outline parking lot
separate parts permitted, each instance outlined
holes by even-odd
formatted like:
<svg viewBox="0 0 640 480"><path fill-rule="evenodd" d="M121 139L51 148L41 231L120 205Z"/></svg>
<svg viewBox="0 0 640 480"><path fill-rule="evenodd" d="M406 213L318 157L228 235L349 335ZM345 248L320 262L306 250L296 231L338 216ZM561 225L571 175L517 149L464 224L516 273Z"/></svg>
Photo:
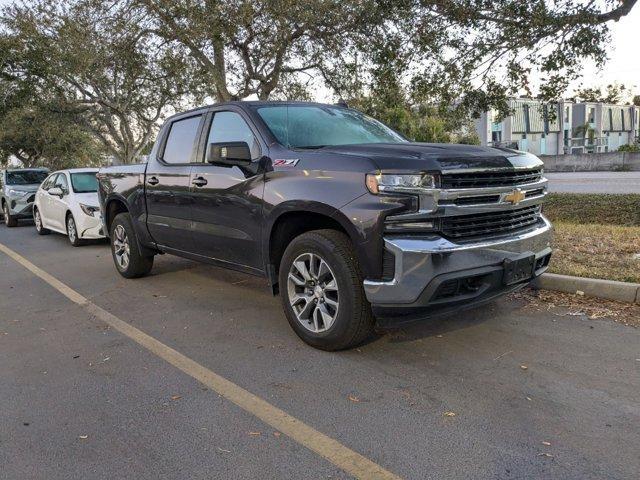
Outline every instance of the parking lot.
<svg viewBox="0 0 640 480"><path fill-rule="evenodd" d="M278 298L272 297L263 280L169 256L157 257L151 277L128 281L116 274L106 242L73 249L63 235L37 236L31 223L12 229L0 229L0 478L59 479L82 478L190 479L343 478L471 479L633 479L640 470L640 331L605 320L588 320L553 309L540 312L511 297L485 307L387 332L357 349L333 354L316 350L300 342L286 322Z"/></svg>

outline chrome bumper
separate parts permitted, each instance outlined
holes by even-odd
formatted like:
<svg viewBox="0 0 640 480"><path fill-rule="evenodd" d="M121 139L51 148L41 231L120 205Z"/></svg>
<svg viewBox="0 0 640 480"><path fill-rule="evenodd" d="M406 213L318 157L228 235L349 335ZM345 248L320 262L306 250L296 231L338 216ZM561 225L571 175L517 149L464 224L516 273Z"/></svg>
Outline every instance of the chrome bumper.
<svg viewBox="0 0 640 480"><path fill-rule="evenodd" d="M462 273L487 267L501 268L505 260L515 260L527 253L535 255L537 260L551 254L551 223L541 215L540 222L532 229L510 237L504 237L473 243L455 243L437 235L426 237L385 237L385 247L395 255L395 271L393 280L389 281L364 280L364 288L368 301L375 306L392 307L407 307L414 306L428 286L439 276L448 276L457 272Z"/></svg>

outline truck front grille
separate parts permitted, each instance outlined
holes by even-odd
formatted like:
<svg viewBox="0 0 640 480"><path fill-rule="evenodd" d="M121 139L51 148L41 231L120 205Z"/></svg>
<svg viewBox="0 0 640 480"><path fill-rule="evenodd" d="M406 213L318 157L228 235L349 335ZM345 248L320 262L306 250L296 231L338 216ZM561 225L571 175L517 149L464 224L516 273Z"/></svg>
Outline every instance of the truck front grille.
<svg viewBox="0 0 640 480"><path fill-rule="evenodd" d="M445 172L441 178L441 187L445 189L476 188L485 188L490 187L519 185L533 183L541 180L543 173L542 168L535 169L504 171L497 171L458 173L448 174Z"/></svg>
<svg viewBox="0 0 640 480"><path fill-rule="evenodd" d="M524 230L538 222L541 212L541 208L539 204L518 209L505 211L447 217L442 217L441 231L444 236L453 239L464 239L487 236L491 236L516 232L520 230Z"/></svg>

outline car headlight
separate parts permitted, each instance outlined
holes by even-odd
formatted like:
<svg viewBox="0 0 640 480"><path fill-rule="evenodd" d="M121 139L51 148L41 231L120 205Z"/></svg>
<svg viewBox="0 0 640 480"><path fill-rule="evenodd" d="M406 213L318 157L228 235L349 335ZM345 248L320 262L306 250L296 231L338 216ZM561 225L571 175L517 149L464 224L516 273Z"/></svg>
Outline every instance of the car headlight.
<svg viewBox="0 0 640 480"><path fill-rule="evenodd" d="M91 206L83 204L79 204L79 205L81 209L86 215L91 216L95 216L96 212L99 212L99 207L95 206Z"/></svg>
<svg viewBox="0 0 640 480"><path fill-rule="evenodd" d="M367 174L366 179L366 186L371 193L376 194L388 192L399 193L424 193L426 190L435 188L435 176L428 174Z"/></svg>
<svg viewBox="0 0 640 480"><path fill-rule="evenodd" d="M13 189L12 188L8 190L10 195L19 196L23 196L31 192L25 190Z"/></svg>

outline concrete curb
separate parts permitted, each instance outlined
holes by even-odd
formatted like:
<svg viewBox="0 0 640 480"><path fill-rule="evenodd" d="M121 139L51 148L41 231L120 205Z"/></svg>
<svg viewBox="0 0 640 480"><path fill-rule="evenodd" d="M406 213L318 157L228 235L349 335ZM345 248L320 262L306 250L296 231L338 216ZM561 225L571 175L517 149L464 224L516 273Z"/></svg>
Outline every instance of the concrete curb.
<svg viewBox="0 0 640 480"><path fill-rule="evenodd" d="M550 273L546 273L534 280L533 286L540 289L553 290L569 293L576 293L576 291L582 291L585 295L628 303L640 303L640 284L598 279L576 277Z"/></svg>

